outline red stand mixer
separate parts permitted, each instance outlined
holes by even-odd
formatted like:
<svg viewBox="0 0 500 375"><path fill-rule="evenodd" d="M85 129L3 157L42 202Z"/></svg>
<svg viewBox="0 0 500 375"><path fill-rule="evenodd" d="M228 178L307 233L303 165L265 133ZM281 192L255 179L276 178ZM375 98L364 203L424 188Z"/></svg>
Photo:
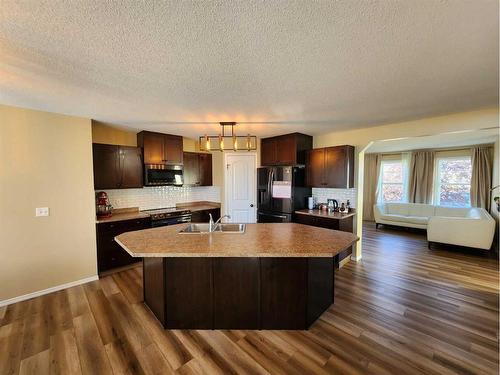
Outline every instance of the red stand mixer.
<svg viewBox="0 0 500 375"><path fill-rule="evenodd" d="M112 210L113 208L109 201L107 193L103 191L96 193L96 209L97 217L100 218L104 218L111 217L112 215Z"/></svg>

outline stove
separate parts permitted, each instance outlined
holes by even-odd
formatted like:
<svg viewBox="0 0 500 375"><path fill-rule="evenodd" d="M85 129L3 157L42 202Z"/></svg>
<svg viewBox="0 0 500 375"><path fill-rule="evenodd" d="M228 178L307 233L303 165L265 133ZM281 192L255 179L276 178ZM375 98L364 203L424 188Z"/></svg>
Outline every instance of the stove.
<svg viewBox="0 0 500 375"><path fill-rule="evenodd" d="M157 227L182 223L191 222L191 211L186 209L179 209L175 207L168 207L166 208L162 208L142 211L142 212L150 215L152 224L152 227Z"/></svg>

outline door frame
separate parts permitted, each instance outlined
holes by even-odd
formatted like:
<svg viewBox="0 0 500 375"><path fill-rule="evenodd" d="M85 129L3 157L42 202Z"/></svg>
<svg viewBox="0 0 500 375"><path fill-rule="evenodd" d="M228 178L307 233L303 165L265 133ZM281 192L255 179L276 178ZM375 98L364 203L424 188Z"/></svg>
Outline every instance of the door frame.
<svg viewBox="0 0 500 375"><path fill-rule="evenodd" d="M257 170L258 166L257 163L257 153L255 152L245 151L247 152L224 152L223 162L224 174L223 173L224 179L224 214L228 214L229 205L228 188L227 189L228 181L228 167L227 169L228 164L227 159L229 155L234 156L249 156L247 155L253 156L254 172L254 179L255 185L252 195L254 203L254 210L255 214L254 217L254 222L257 223L257 204L256 200L257 196Z"/></svg>

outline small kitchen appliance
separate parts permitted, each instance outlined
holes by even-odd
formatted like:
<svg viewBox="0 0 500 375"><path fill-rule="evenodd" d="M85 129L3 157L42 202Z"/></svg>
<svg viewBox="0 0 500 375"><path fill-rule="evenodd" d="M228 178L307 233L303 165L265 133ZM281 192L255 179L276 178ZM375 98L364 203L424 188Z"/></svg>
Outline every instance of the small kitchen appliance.
<svg viewBox="0 0 500 375"><path fill-rule="evenodd" d="M329 212L333 212L338 211L339 205L338 206L338 201L334 199L327 199L327 203L328 209Z"/></svg>
<svg viewBox="0 0 500 375"><path fill-rule="evenodd" d="M112 215L112 210L113 208L109 201L107 193L103 191L96 193L96 211L97 217L102 218L111 217Z"/></svg>

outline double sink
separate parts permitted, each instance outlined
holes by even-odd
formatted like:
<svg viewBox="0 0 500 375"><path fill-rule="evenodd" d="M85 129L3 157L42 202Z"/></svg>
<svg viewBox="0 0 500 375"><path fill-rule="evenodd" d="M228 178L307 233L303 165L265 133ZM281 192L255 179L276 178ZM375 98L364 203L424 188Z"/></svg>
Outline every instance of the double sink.
<svg viewBox="0 0 500 375"><path fill-rule="evenodd" d="M178 232L181 234L192 234L215 233L237 233L241 234L245 232L246 224L221 223L215 225L215 229L212 231L210 231L210 225L207 223L191 223L186 227Z"/></svg>

